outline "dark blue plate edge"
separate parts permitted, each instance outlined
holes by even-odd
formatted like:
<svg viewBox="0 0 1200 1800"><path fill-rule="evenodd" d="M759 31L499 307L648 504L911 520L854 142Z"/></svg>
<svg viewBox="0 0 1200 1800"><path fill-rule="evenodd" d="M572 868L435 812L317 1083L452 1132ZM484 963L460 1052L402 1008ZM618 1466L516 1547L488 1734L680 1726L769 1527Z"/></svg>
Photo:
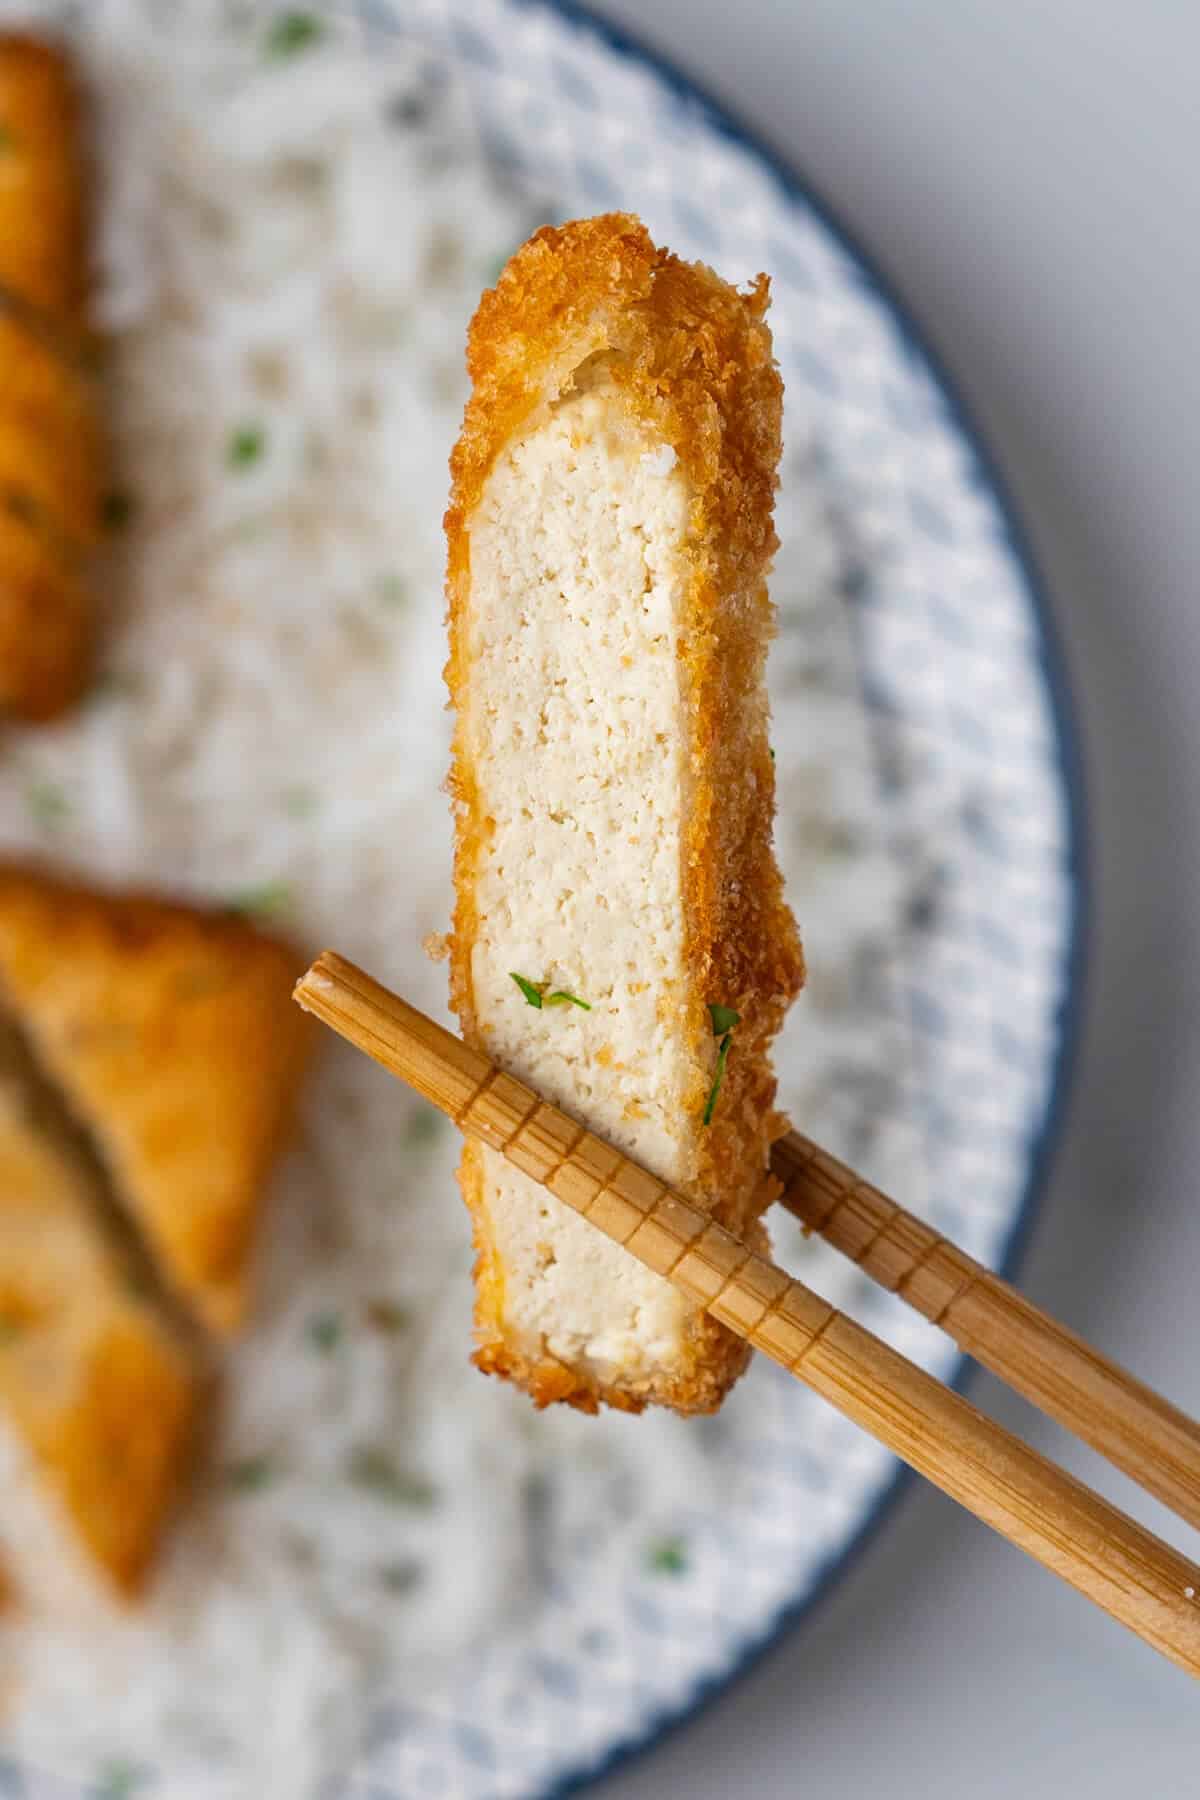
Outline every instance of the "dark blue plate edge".
<svg viewBox="0 0 1200 1800"><path fill-rule="evenodd" d="M577 0L510 0L518 8L556 13L624 58L648 68L675 96L698 104L716 133L756 156L789 195L809 207L863 274L866 286L888 312L907 351L929 369L946 402L948 421L965 441L996 502L1009 547L1031 600L1038 633L1038 658L1054 721L1056 761L1067 809L1067 866L1072 906L1058 1021L1059 1035L1045 1110L1032 1140L1025 1192L996 1268L1006 1279L1014 1281L1027 1255L1077 1075L1092 951L1093 907L1086 782L1081 729L1058 630L1045 585L1010 490L954 378L875 257L809 179L793 170L790 160L742 122L700 82L621 27L599 17ZM900 1464L849 1544L822 1568L803 1596L780 1609L759 1641L745 1649L733 1667L698 1683L684 1706L655 1714L646 1725L529 1800L568 1800L682 1730L704 1706L723 1696L782 1645L783 1640L825 1601L850 1563L869 1547L917 1475ZM966 1355L959 1360L948 1385L964 1393L978 1370Z"/></svg>

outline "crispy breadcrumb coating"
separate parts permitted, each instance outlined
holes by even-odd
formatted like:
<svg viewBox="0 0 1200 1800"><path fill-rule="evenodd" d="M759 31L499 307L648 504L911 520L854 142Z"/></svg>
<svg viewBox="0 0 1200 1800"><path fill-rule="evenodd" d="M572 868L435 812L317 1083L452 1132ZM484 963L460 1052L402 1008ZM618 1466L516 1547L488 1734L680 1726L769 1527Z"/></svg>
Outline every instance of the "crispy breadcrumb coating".
<svg viewBox="0 0 1200 1800"><path fill-rule="evenodd" d="M69 58L59 47L19 33L0 33L0 285L68 328L81 322L87 284L85 183L80 148L82 103Z"/></svg>
<svg viewBox="0 0 1200 1800"><path fill-rule="evenodd" d="M83 369L87 295L86 192L81 98L66 52L26 35L0 33L0 706L30 723L54 719L78 700L90 672L94 606L85 559L101 533L105 461L95 385Z"/></svg>

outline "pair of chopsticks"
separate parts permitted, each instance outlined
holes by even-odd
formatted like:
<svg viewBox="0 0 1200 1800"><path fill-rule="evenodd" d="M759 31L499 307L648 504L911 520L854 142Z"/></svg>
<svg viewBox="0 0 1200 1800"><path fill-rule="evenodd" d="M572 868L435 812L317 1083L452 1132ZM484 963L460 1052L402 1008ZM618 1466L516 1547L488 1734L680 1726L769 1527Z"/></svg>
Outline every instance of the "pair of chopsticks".
<svg viewBox="0 0 1200 1800"><path fill-rule="evenodd" d="M1200 1676L1200 1569L711 1219L709 1215L341 957L327 951L296 985L297 1002L427 1098L467 1133L480 1138L707 1311L811 1387L920 1473L1193 1676ZM783 1185L781 1203L881 1283L949 1333L964 1350L1094 1447L1193 1525L1200 1526L1200 1426L1020 1297L1015 1291L796 1132L776 1144L771 1167Z"/></svg>

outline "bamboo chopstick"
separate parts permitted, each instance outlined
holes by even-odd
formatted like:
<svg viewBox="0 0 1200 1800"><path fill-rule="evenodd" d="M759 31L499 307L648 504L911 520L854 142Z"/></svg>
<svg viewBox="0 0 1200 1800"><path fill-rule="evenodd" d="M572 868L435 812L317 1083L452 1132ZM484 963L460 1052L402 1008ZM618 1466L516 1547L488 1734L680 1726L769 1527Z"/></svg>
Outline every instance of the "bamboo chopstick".
<svg viewBox="0 0 1200 1800"><path fill-rule="evenodd" d="M1194 1527L1200 1528L1200 1425L1034 1305L1005 1282L795 1130L777 1142L771 1154L771 1169L784 1186L778 1202L885 1288L897 1294L1016 1391L1089 1444Z"/></svg>
<svg viewBox="0 0 1200 1800"><path fill-rule="evenodd" d="M296 986L297 1001L434 1103L463 1130L481 1138L692 1299L813 1388L947 1493L1193 1676L1200 1676L1200 1569L1028 1447L710 1219L708 1215L347 961L325 952Z"/></svg>

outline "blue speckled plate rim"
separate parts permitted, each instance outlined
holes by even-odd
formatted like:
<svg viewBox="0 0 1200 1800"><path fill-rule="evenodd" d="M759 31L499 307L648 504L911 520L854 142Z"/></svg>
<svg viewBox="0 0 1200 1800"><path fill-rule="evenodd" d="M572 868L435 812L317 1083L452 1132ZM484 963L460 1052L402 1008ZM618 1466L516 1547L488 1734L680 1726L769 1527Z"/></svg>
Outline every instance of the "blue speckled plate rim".
<svg viewBox="0 0 1200 1800"><path fill-rule="evenodd" d="M600 18L576 0L510 0L515 7L555 12L574 26L590 32L616 54L646 68L677 96L698 104L711 130L755 156L789 197L810 209L861 271L867 286L889 315L907 350L928 368L946 400L949 425L962 437L997 504L1011 555L1028 594L1038 634L1038 659L1054 720L1057 770L1067 809L1067 867L1071 896L1071 916L1059 1013L1059 1036L1045 1109L1031 1145L1028 1176L1020 1206L997 1266L1003 1276L1014 1280L1027 1252L1072 1090L1084 1015L1090 956L1092 906L1088 817L1080 727L1059 637L1045 587L1009 489L955 381L877 261L813 184L697 81L628 32ZM901 1464L848 1544L822 1568L797 1599L783 1606L731 1669L698 1682L685 1705L653 1714L644 1725L544 1791L539 1800L563 1800L611 1774L686 1726L702 1708L722 1696L760 1664L828 1596L846 1569L873 1541L916 1475ZM972 1379L976 1367L965 1355L956 1364L949 1384L961 1393Z"/></svg>

